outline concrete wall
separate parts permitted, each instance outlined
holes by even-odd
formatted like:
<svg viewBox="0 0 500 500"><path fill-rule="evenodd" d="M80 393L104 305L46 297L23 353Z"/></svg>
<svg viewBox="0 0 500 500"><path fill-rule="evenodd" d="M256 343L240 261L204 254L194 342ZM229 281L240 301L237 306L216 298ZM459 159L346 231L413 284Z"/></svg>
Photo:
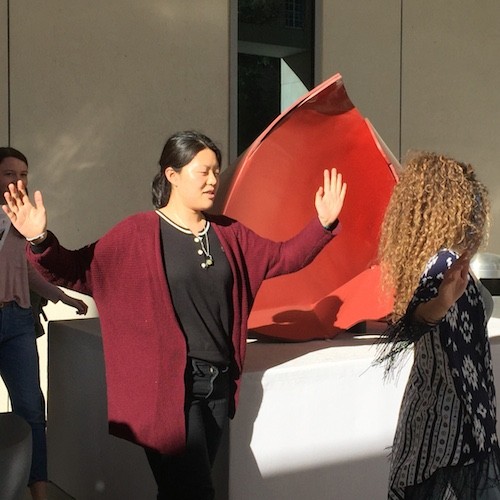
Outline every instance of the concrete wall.
<svg viewBox="0 0 500 500"><path fill-rule="evenodd" d="M498 63L498 53L500 49L500 3L493 0L484 0L480 5L466 0L439 1L419 0L404 3L403 18L403 47L402 152L410 148L423 148L440 150L476 165L480 178L488 186L492 203L493 220L488 251L500 254L500 143L498 139L500 132L500 67Z"/></svg>
<svg viewBox="0 0 500 500"><path fill-rule="evenodd" d="M31 189L41 188L48 209L49 225L69 247L78 246L97 238L123 217L138 211L151 208L150 185L165 138L177 129L199 128L218 142L226 153L228 143L229 33L227 1L186 0L179 2L120 0L73 2L54 0L34 3L28 0L10 1L11 103L11 144L26 152L31 162L30 177Z"/></svg>
<svg viewBox="0 0 500 500"><path fill-rule="evenodd" d="M498 110L500 106L500 68L497 55L500 48L500 4L494 0L486 0L479 6L466 0L439 1L423 0L375 0L368 2L361 0L323 0L320 4L319 19L322 25L319 37L319 81L337 72L342 74L350 97L363 114L368 117L395 155L401 157L410 149L436 150L474 164L481 179L489 188L493 208L490 241L487 251L500 254L500 174L497 166L500 155L500 144L497 139L500 129Z"/></svg>
<svg viewBox="0 0 500 500"><path fill-rule="evenodd" d="M229 4L226 0L167 2L160 0L87 0L83 2L52 0L37 2L22 0L10 1L10 16L7 15L8 0L0 0L0 144L7 145L9 126L11 145L23 151L30 161L30 192L39 189L43 192L50 227L70 249L95 240L118 221L135 212L152 208L150 186L165 139L174 131L191 128L201 130L218 142L226 160L229 141ZM48 310L50 320L75 317L73 311L63 306L51 306ZM42 371L42 385L46 385L46 337L42 337L39 342ZM8 408L6 391L0 383L0 409ZM10 78L10 124L8 118L8 82ZM7 70L8 43L10 47L10 74ZM93 302L90 298L91 316L96 314Z"/></svg>
<svg viewBox="0 0 500 500"><path fill-rule="evenodd" d="M6 18L7 20L7 0L0 0L0 140L2 144L6 144L8 140L8 80L7 76L8 60L8 35Z"/></svg>
<svg viewBox="0 0 500 500"><path fill-rule="evenodd" d="M7 0L0 0L0 140L1 144L7 144L8 140L8 80L7 76L8 60L8 42L7 7ZM7 392L0 380L0 412L7 411L9 404Z"/></svg>
<svg viewBox="0 0 500 500"><path fill-rule="evenodd" d="M322 0L318 6L317 18L321 25L321 31L318 35L318 79L323 80L336 73L342 73L348 94L361 113L369 119L394 154L399 158L400 128L400 52L401 0Z"/></svg>

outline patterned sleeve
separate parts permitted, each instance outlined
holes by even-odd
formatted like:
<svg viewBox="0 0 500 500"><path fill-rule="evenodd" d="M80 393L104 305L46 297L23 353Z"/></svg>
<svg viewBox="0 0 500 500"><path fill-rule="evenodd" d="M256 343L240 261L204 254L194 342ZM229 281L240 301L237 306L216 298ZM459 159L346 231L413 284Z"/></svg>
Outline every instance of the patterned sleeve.
<svg viewBox="0 0 500 500"><path fill-rule="evenodd" d="M487 318L485 312L484 302L479 288L474 279L469 274L469 281L465 292L449 310L440 326L439 332L440 340L447 357L456 392L461 401L466 414L465 425L469 429L466 434L472 436L464 448L471 456L490 451L493 446L498 446L498 441L496 433L496 417L495 390L490 348L487 331Z"/></svg>
<svg viewBox="0 0 500 500"><path fill-rule="evenodd" d="M417 306L428 301L437 296L439 287L443 279L444 273L458 257L455 253L442 249L429 260L421 277L418 285L404 315L397 321L389 325L385 332L377 351L376 364L384 364L386 376L397 369L411 352L413 344L419 340L422 336L437 326L415 321L413 314Z"/></svg>

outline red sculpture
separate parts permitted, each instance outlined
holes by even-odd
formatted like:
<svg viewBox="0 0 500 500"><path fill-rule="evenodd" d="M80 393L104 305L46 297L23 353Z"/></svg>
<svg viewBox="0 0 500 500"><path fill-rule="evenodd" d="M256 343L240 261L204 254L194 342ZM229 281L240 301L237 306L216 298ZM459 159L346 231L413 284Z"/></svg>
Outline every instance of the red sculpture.
<svg viewBox="0 0 500 500"><path fill-rule="evenodd" d="M388 298L380 293L378 268L376 264L379 229L388 200L396 182L399 166L373 129L354 106L346 93L341 76L337 74L314 89L276 118L237 161L223 173L216 210L239 220L263 236L276 240L284 240L298 232L315 213L313 197L322 180L322 171L335 166L342 174L348 186L346 200L340 217L342 228L341 234L321 252L314 262L299 272L265 281L258 294L249 321L249 327L259 334L278 339L297 341L332 337L341 331L363 321L380 319L390 313L392 305Z"/></svg>

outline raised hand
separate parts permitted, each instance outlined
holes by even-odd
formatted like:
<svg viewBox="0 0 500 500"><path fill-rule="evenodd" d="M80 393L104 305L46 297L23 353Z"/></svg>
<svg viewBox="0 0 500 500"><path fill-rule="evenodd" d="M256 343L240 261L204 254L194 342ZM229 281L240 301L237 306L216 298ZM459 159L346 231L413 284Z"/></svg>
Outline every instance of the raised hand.
<svg viewBox="0 0 500 500"><path fill-rule="evenodd" d="M320 222L325 227L330 226L338 217L343 205L346 193L347 187L346 183L342 181L342 175L334 168L332 168L330 173L328 170L324 170L324 184L317 191L315 195L315 205Z"/></svg>
<svg viewBox="0 0 500 500"><path fill-rule="evenodd" d="M34 206L31 202L22 181L17 181L17 186L12 183L8 185L8 190L4 195L6 201L6 205L2 205L2 208L10 220L13 226L26 238L31 239L41 235L46 231L47 223L46 211L44 206L41 192L37 190L34 194Z"/></svg>
<svg viewBox="0 0 500 500"><path fill-rule="evenodd" d="M451 307L462 295L464 293L468 283L468 276L471 257L470 252L465 251L450 267L444 274L443 279L439 287L438 296L444 307Z"/></svg>

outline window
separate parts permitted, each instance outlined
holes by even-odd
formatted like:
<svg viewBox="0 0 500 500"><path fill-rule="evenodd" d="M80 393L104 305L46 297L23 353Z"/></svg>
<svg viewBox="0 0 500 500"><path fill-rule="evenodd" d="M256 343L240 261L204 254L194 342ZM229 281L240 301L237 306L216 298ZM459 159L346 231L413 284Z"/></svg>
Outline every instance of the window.
<svg viewBox="0 0 500 500"><path fill-rule="evenodd" d="M238 121L238 138L237 151L240 155L282 111L314 86L314 0L238 0L238 61L237 65L238 81L237 91Z"/></svg>

